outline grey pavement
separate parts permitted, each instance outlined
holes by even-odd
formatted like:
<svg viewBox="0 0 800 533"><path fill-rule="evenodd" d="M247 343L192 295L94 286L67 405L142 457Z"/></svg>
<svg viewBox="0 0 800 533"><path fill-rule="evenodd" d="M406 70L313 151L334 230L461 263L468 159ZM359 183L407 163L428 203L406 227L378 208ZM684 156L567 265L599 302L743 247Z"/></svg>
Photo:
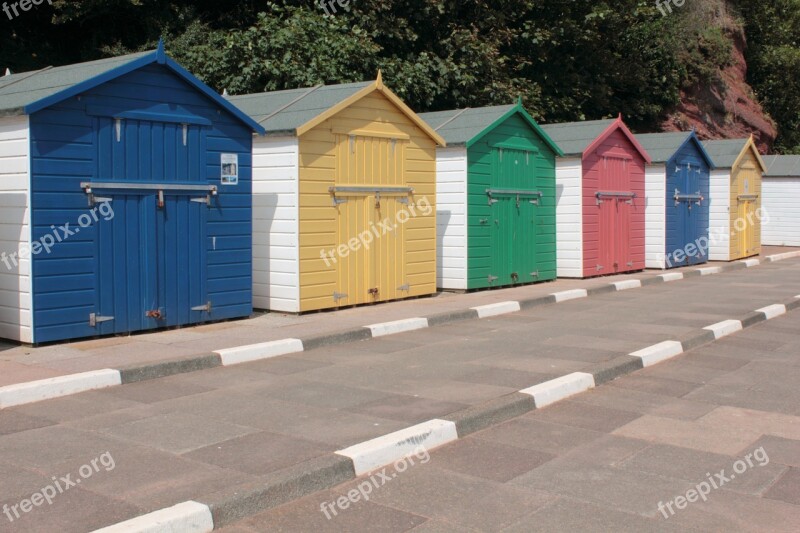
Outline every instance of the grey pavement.
<svg viewBox="0 0 800 533"><path fill-rule="evenodd" d="M589 289L607 286L611 282L634 278L646 280L660 275L661 271L652 271L584 280L558 280L553 282L465 294L442 293L432 297L386 303L380 305L301 315L289 315L278 313L260 313L249 319L202 325L173 330L88 340L38 347L22 346L0 343L0 386L26 382L99 369L138 366L206 354L216 350L288 338L335 333L372 324L453 311L510 300L529 299L578 288ZM798 251L798 248L765 247L762 256ZM696 268L670 270L670 272L682 272ZM720 266L716 263L707 266Z"/></svg>
<svg viewBox="0 0 800 533"><path fill-rule="evenodd" d="M411 532L690 532L800 532L800 346L800 313L794 312L665 363L625 377L545 409L532 412L430 452L429 461L386 470L387 480L377 482L367 492L364 477L248 518L220 530L226 533L315 531L320 532L354 531ZM696 490L705 481L708 491L703 502ZM714 489L707 477L724 484ZM342 502L334 514L329 503ZM369 498L365 500L358 491L359 485ZM698 501L677 500L688 495ZM722 471L725 482L714 476Z"/></svg>
<svg viewBox="0 0 800 533"><path fill-rule="evenodd" d="M17 504L61 476L73 474L105 452L114 457L115 469L98 471L77 486L10 523L0 514L0 530L84 532L191 499L213 501L216 494L268 480L277 472L350 445L471 406L729 318L735 318L800 293L800 259L547 306L497 318L466 321L383 338L318 349L271 360L180 375L0 411L0 508ZM727 456L768 435L790 441L799 438L795 433L729 428L717 435L695 421L704 416L716 429L744 413L714 410L719 406L763 410L790 417L800 416L797 382L797 313L728 341L721 341L693 356L690 369L673 363L645 371L560 406L498 426L465 441L463 455L410 472L380 496L388 497L420 476L426 490L408 489L396 506L370 507L315 526L290 516L275 530L304 531L329 527L352 531L350 520L374 521L377 531L487 529L524 527L529 514L540 511L551 521L567 516L572 498L585 509L602 508L596 518L614 523L634 512L644 527L653 521L646 496L670 498L688 483L654 472L611 468L653 440L709 454ZM775 485L774 510L792 509L797 487L797 474L789 473ZM753 423L800 427L799 419L746 416ZM587 476L596 483L584 488L587 475L574 469L593 456L607 459ZM540 475L561 465L565 469L555 488ZM716 505L735 510L742 495L736 492ZM618 481L621 486L592 499L591 494ZM442 491L450 500L438 510L435 495ZM791 456L791 445L781 442L783 456ZM754 504L754 517L770 510ZM585 455L561 460L569 452ZM263 531L262 522L247 523Z"/></svg>

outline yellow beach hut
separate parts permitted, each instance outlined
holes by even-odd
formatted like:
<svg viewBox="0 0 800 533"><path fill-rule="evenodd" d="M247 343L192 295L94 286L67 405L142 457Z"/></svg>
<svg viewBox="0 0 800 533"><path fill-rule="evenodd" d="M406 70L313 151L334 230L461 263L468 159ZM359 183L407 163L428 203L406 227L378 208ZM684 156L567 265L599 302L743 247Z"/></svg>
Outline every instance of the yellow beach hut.
<svg viewBox="0 0 800 533"><path fill-rule="evenodd" d="M713 261L733 261L761 254L762 210L762 177L767 169L752 136L745 139L706 141L704 147L716 165L716 169L711 171L709 207L710 212L709 259Z"/></svg>
<svg viewBox="0 0 800 533"><path fill-rule="evenodd" d="M376 81L324 86L230 97L230 101L256 120L267 132L255 138L253 153L253 295L255 308L297 313L428 295L436 293L436 147L446 145L442 138L383 84L380 73Z"/></svg>

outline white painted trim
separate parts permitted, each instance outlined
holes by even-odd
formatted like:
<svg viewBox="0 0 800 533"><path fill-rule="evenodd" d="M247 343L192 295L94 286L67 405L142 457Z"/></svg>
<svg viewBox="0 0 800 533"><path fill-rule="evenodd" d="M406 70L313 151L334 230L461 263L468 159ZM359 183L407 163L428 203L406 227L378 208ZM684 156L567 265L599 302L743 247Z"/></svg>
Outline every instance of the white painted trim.
<svg viewBox="0 0 800 533"><path fill-rule="evenodd" d="M437 223L437 287L449 290L466 290L468 286L468 161L468 155L466 147L455 147L451 148L438 148L436 152L436 168L437 190L436 195Z"/></svg>
<svg viewBox="0 0 800 533"><path fill-rule="evenodd" d="M595 387L595 383L593 375L587 373L577 372L548 381L520 391L520 393L529 395L533 397L537 409L550 405L564 399L578 394Z"/></svg>
<svg viewBox="0 0 800 533"><path fill-rule="evenodd" d="M667 172L665 164L655 164L646 167L645 176L645 260L646 268L665 270L666 266L666 192Z"/></svg>
<svg viewBox="0 0 800 533"><path fill-rule="evenodd" d="M743 330L742 322L738 320L726 320L710 326L703 328L714 333L716 340L722 338Z"/></svg>
<svg viewBox="0 0 800 533"><path fill-rule="evenodd" d="M641 281L637 279L638 280L626 280L612 283L615 287L617 291L621 291L639 288L643 287Z"/></svg>
<svg viewBox="0 0 800 533"><path fill-rule="evenodd" d="M153 512L107 527L93 531L96 533L210 533L214 528L212 513L207 505L192 501L187 501L174 506Z"/></svg>
<svg viewBox="0 0 800 533"><path fill-rule="evenodd" d="M572 290L564 291L552 294L555 298L557 304L566 301L588 297L588 291L584 289L576 289Z"/></svg>
<svg viewBox="0 0 800 533"><path fill-rule="evenodd" d="M583 278L583 265L584 247L583 224L583 167L581 158L557 158L556 163L556 231L557 253L557 270L559 278Z"/></svg>
<svg viewBox="0 0 800 533"><path fill-rule="evenodd" d="M292 338L280 340L219 350L213 352L219 355L223 366L227 366L267 359L276 357L288 354L302 352L304 348L301 340Z"/></svg>
<svg viewBox="0 0 800 533"><path fill-rule="evenodd" d="M26 343L33 343L33 319L34 315L33 302L31 257L20 259L20 250L30 250L32 240L31 207L31 156L30 123L28 115L0 118L0 252L9 256L17 254L15 259L3 256L8 263L0 262L0 337Z"/></svg>
<svg viewBox="0 0 800 533"><path fill-rule="evenodd" d="M299 209L299 140L295 137L268 137L254 136L253 143L253 289L254 308L293 313L300 312Z"/></svg>
<svg viewBox="0 0 800 533"><path fill-rule="evenodd" d="M765 314L767 320L770 320L779 316L786 314L787 312L786 306L781 304L775 304L757 310L756 312L760 312Z"/></svg>
<svg viewBox="0 0 800 533"><path fill-rule="evenodd" d="M402 320L365 326L367 328L371 331L372 337L380 337L427 328L429 326L427 318L411 318Z"/></svg>
<svg viewBox="0 0 800 533"><path fill-rule="evenodd" d="M27 404L89 391L102 389L122 384L121 375L118 370L104 369L100 370L45 379L31 382L16 384L0 387L0 409Z"/></svg>
<svg viewBox="0 0 800 533"><path fill-rule="evenodd" d="M422 450L429 451L458 439L456 424L445 420L435 419L382 436L335 452L337 454L351 459L357 476L365 474L413 455Z"/></svg>
<svg viewBox="0 0 800 533"><path fill-rule="evenodd" d="M513 313L521 311L520 303L516 301L510 301L506 302L503 302L471 308L473 310L477 311L479 319Z"/></svg>
<svg viewBox="0 0 800 533"><path fill-rule="evenodd" d="M720 267L704 267L706 268L701 268L697 270L701 273L701 276L713 275L718 274L722 272L722 268Z"/></svg>
<svg viewBox="0 0 800 533"><path fill-rule="evenodd" d="M644 367L652 366L674 357L683 353L683 348L681 343L677 341L666 341L630 354L629 355L633 357L637 357L641 359Z"/></svg>

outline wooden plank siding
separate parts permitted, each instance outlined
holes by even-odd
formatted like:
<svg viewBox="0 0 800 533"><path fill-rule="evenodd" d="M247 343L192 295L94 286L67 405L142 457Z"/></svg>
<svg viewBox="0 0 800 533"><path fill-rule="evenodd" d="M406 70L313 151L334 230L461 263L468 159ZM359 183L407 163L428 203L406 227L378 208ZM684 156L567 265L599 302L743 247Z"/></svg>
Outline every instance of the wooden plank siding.
<svg viewBox="0 0 800 533"><path fill-rule="evenodd" d="M621 153L631 158L628 162L626 175L620 177L621 182L625 182L630 187L623 192L632 192L636 194L631 216L630 239L628 244L633 266L619 265L618 272L644 270L645 263L645 160L625 134L618 128L605 138L594 152L584 154L583 161L584 174L583 179L583 271L585 277L615 273L607 264L602 272L597 270L600 259L600 216L595 194L599 191L601 166L604 164L603 155L609 153Z"/></svg>
<svg viewBox="0 0 800 533"><path fill-rule="evenodd" d="M404 225L407 252L406 277L411 289L406 296L419 296L436 292L435 142L378 91L374 91L300 137L299 181L300 185L299 218L300 222L300 312L330 308L337 306L333 296L337 289L337 265L327 265L320 252L333 250L343 243L336 242L337 214L329 188L335 185L337 135L348 134L390 136L406 139L403 184L414 189L414 202L424 198L433 210L427 217L419 213ZM340 305L348 305L345 299Z"/></svg>
<svg viewBox="0 0 800 533"><path fill-rule="evenodd" d="M27 343L32 343L32 315L31 262L29 258L23 259L18 257L20 250L24 248L29 249L31 242L30 217L30 177L29 172L30 158L29 120L27 116L0 119L0 252L4 253L3 260L0 264L0 337ZM17 257L13 261L10 256L16 253Z"/></svg>

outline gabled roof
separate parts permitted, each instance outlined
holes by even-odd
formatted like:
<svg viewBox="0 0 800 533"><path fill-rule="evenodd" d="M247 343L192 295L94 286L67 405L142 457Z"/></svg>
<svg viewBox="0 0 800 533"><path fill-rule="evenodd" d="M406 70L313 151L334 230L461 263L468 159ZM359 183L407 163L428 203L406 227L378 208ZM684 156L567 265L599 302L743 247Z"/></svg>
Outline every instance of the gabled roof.
<svg viewBox="0 0 800 533"><path fill-rule="evenodd" d="M285 135L300 136L359 100L376 91L380 92L388 99L405 115L438 144L445 146L445 140L383 84L381 73L375 81L324 86L320 85L308 88L260 93L236 96L229 96L228 100L257 121L264 129L266 135Z"/></svg>
<svg viewBox="0 0 800 533"><path fill-rule="evenodd" d="M800 155L785 155L781 156L762 156L767 168L766 177L800 177Z"/></svg>
<svg viewBox="0 0 800 533"><path fill-rule="evenodd" d="M590 151L601 144L603 140L619 129L630 141L648 163L652 162L650 156L637 140L619 116L617 119L612 119L543 125L542 128L563 151L568 156L581 156Z"/></svg>
<svg viewBox="0 0 800 533"><path fill-rule="evenodd" d="M166 55L162 41L157 50L83 63L39 70L0 77L0 116L29 115L146 66L155 63L164 65L256 132L261 132L262 128L254 121L207 86Z"/></svg>
<svg viewBox="0 0 800 533"><path fill-rule="evenodd" d="M650 155L653 163L666 163L689 143L694 143L705 160L711 169L715 168L714 162L698 138L695 132L693 131L688 133L684 132L671 132L648 134L640 134L635 136Z"/></svg>
<svg viewBox="0 0 800 533"><path fill-rule="evenodd" d="M465 146L469 148L479 141L497 126L505 121L514 114L519 114L554 152L558 155L564 155L559 146L550 138L527 112L519 100L516 104L510 105L443 111L420 114L420 117L433 127L438 133L442 135L449 146Z"/></svg>
<svg viewBox="0 0 800 533"><path fill-rule="evenodd" d="M712 140L706 141L703 144L709 154L716 164L717 168L726 169L731 169L738 165L739 161L743 158L747 150L751 150L755 155L758 162L764 172L766 172L767 168L752 136L748 138L738 139Z"/></svg>

